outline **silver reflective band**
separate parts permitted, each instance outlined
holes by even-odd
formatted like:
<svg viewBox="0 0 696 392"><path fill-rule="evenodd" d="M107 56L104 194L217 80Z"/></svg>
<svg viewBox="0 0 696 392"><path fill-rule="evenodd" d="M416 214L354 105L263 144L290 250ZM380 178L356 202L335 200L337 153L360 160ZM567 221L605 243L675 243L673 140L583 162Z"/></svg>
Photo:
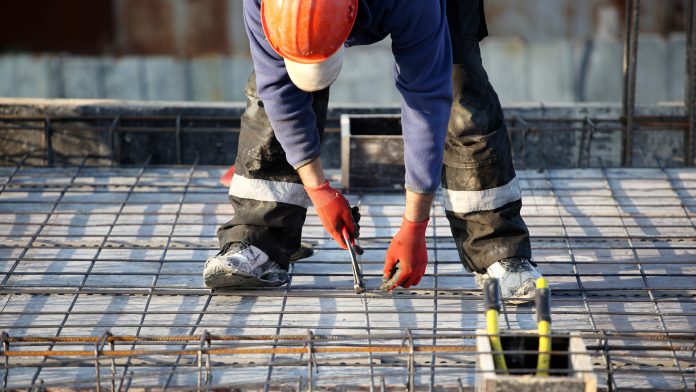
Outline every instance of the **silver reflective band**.
<svg viewBox="0 0 696 392"><path fill-rule="evenodd" d="M311 202L304 189L303 185L294 183L272 181L257 179L251 179L235 174L234 173L228 195L242 198L262 201L279 202L296 205L302 207L307 208Z"/></svg>
<svg viewBox="0 0 696 392"><path fill-rule="evenodd" d="M510 203L521 199L521 191L517 177L514 177L510 182L502 186L485 190L477 191L454 191L443 188L443 196L446 210L458 213L467 213L481 211L487 211L496 209Z"/></svg>

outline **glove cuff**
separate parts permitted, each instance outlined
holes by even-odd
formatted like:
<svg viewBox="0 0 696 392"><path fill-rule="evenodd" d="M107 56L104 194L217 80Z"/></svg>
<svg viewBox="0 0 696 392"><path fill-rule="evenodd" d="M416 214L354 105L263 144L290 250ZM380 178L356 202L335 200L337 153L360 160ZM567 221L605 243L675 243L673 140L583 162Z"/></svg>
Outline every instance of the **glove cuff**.
<svg viewBox="0 0 696 392"><path fill-rule="evenodd" d="M337 190L331 187L328 180L326 182L318 186L314 187L309 187L305 186L305 189L308 195L315 207L321 208L331 203L335 200L342 197L341 193Z"/></svg>
<svg viewBox="0 0 696 392"><path fill-rule="evenodd" d="M308 186L304 186L304 188L308 193L320 191L330 188L329 182L327 179L324 183L317 186L312 187Z"/></svg>
<svg viewBox="0 0 696 392"><path fill-rule="evenodd" d="M419 222L413 222L409 220L404 216L402 219L402 229L406 229L410 231L424 234L427 228L429 221L429 217L424 220L425 221Z"/></svg>

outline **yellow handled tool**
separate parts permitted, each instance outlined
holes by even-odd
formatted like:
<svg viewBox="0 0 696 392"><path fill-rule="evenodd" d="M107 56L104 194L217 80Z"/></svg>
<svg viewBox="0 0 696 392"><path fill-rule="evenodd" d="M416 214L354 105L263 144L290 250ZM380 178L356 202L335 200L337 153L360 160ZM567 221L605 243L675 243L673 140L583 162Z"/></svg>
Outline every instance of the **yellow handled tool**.
<svg viewBox="0 0 696 392"><path fill-rule="evenodd" d="M487 329L492 350L494 352L493 356L495 368L506 375L508 371L499 334L498 325L498 317L500 310L500 300L497 279L487 279L484 284L484 302L486 311Z"/></svg>
<svg viewBox="0 0 696 392"><path fill-rule="evenodd" d="M550 291L546 279L542 277L537 279L536 286L536 294L535 298L537 315L539 342L539 350L536 376L549 376L549 371L551 358L550 353L552 349L551 336Z"/></svg>

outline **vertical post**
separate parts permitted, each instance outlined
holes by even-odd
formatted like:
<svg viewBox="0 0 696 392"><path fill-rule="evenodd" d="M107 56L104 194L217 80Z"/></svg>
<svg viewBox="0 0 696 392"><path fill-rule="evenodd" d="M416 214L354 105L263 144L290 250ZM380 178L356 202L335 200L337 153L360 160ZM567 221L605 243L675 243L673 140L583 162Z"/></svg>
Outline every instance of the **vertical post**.
<svg viewBox="0 0 696 392"><path fill-rule="evenodd" d="M111 161L109 165L114 166L116 159L116 149L115 134L120 118L121 117L117 115L109 128L110 155L110 159ZM120 149L120 143L119 146Z"/></svg>
<svg viewBox="0 0 696 392"><path fill-rule="evenodd" d="M685 166L694 166L694 155L696 127L696 30L694 27L694 21L696 18L696 0L687 0L686 21L687 45L686 49L687 53L686 59L687 81L685 96L685 107L689 120L684 141L684 160Z"/></svg>
<svg viewBox="0 0 696 392"><path fill-rule="evenodd" d="M9 377L9 356L3 355L4 359L3 386L2 390L4 391L7 390L8 381ZM2 346L2 350L3 354L9 351L10 346L9 339L9 334L4 331L0 335L0 343Z"/></svg>
<svg viewBox="0 0 696 392"><path fill-rule="evenodd" d="M307 338L308 362L308 391L311 392L313 391L313 372L314 358L313 343L314 335L311 330L307 330Z"/></svg>
<svg viewBox="0 0 696 392"><path fill-rule="evenodd" d="M176 160L179 165L182 163L182 158L181 153L182 155L181 136L181 116L177 114L176 121L175 143L176 145Z"/></svg>
<svg viewBox="0 0 696 392"><path fill-rule="evenodd" d="M407 365L408 378L407 385L407 392L415 392L415 354L414 340L410 328L406 328L406 339L408 340L409 348L409 357Z"/></svg>
<svg viewBox="0 0 696 392"><path fill-rule="evenodd" d="M640 13L640 0L628 0L626 3L626 31L624 50L623 68L624 78L623 111L624 128L622 142L622 165L627 166L632 166L633 141L633 137L635 110L635 101L637 66L638 44L639 19Z"/></svg>
<svg viewBox="0 0 696 392"><path fill-rule="evenodd" d="M49 116L46 116L44 122L44 136L46 148L47 164L48 166L52 166L54 163L54 153L52 145L52 130Z"/></svg>

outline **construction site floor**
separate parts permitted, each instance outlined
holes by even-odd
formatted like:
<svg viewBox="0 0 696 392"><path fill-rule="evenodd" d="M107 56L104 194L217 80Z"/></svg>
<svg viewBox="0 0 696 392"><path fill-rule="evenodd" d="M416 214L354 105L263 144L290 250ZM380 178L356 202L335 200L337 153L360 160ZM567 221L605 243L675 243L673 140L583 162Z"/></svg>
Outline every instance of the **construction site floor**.
<svg viewBox="0 0 696 392"><path fill-rule="evenodd" d="M47 387L128 388L152 387L189 389L209 386L259 390L329 388L336 385L399 390L434 387L455 390L472 388L476 374L475 329L484 327L483 300L472 276L462 268L439 197L434 205L427 235L430 264L419 286L385 295L377 292L385 252L400 223L405 198L400 194L348 194L349 201L360 204L362 213L360 244L367 250L360 260L369 290L364 295L354 295L349 255L329 239L311 207L302 238L316 250L313 256L292 264L290 284L274 289L227 292L207 290L202 281L203 260L217 252L216 228L234 215L225 190L217 181L226 168L185 166L100 168L87 166L40 168L19 165L0 168L0 325L3 335L4 384L9 388ZM530 228L535 260L551 284L553 330L579 331L588 347L600 389L693 390L696 386L696 169L550 169L518 172L524 196L523 216ZM506 305L501 314L501 329L536 329L534 307ZM438 352L437 346L461 348Z"/></svg>

